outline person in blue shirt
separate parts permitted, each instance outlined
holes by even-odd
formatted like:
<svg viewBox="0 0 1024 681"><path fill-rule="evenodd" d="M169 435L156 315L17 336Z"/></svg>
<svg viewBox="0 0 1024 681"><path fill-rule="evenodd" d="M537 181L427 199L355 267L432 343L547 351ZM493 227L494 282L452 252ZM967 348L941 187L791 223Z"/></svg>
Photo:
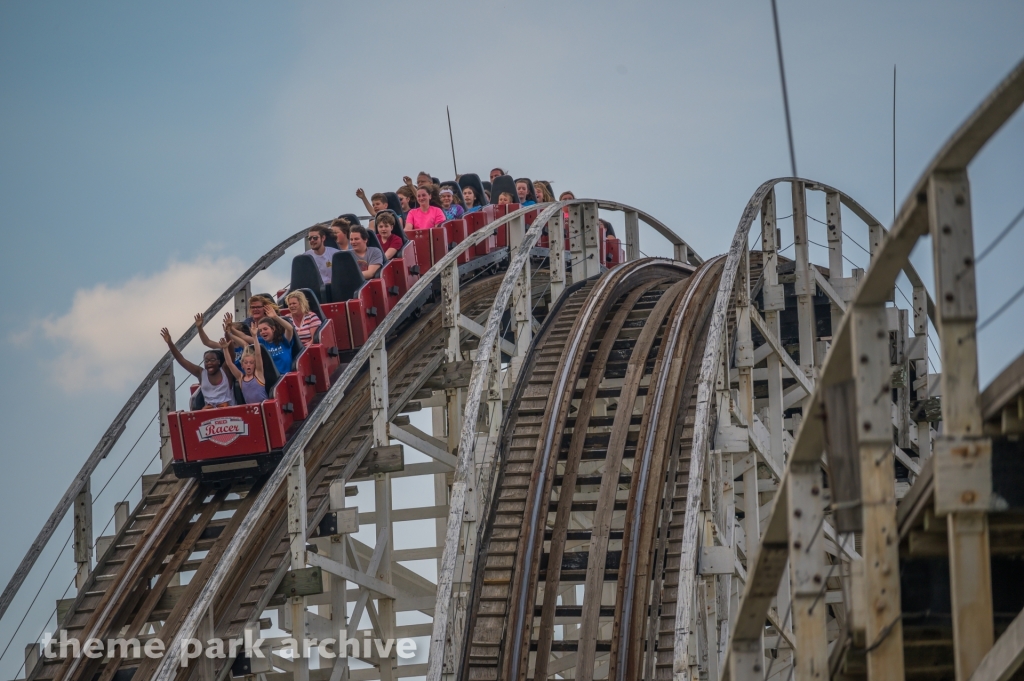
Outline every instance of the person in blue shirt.
<svg viewBox="0 0 1024 681"><path fill-rule="evenodd" d="M481 210L483 206L488 204L487 196L478 175L474 173L468 173L460 176L458 184L461 186L463 199L466 213L471 213Z"/></svg>
<svg viewBox="0 0 1024 681"><path fill-rule="evenodd" d="M258 322L259 343L266 348L278 372L282 376L291 371L292 357L292 338L295 332L291 324L283 321L276 315L272 316L266 316Z"/></svg>
<svg viewBox="0 0 1024 681"><path fill-rule="evenodd" d="M536 195L534 189L533 184L529 178L520 178L515 180L515 184L518 197L518 204L523 207L537 204Z"/></svg>

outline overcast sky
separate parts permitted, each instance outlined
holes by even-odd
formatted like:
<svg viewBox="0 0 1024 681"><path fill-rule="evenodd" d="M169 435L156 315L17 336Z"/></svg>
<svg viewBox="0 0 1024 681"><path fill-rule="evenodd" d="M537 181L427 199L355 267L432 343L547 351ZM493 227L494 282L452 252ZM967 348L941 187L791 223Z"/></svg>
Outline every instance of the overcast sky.
<svg viewBox="0 0 1024 681"><path fill-rule="evenodd" d="M353 191L394 191L403 175L425 170L445 179L453 174L444 106L450 106L459 170L484 173L497 164L520 176L550 179L557 190L629 203L663 220L705 256L725 251L746 202L761 181L790 173L769 0L747 2L261 3L0 2L0 283L17 313L0 336L4 473L0 477L0 577L5 584L39 527L128 395L163 352L157 329L167 324L176 336L245 266L284 236L321 219L361 209ZM899 203L940 145L1024 54L1024 5L1020 2L779 2L799 173L849 192L887 225L892 221L892 68L898 67L896 187ZM1024 205L1024 118L1019 112L971 168L977 245L985 246ZM980 318L984 319L1023 284L1021 227L987 260L979 275ZM986 382L1024 348L1023 300L980 335L982 377ZM155 450L155 428L149 430L96 507L104 521ZM102 470L105 481L156 410L150 399ZM73 571L65 557L40 599L48 613ZM0 673L14 674L25 644L36 632L23 631L0 665ZM268 290L287 275L276 267L260 283ZM650 255L665 254L663 245L651 239L641 246ZM10 615L0 625L0 647L12 632ZM811 214L823 215L823 197L812 194ZM848 248L850 258L864 265L864 254ZM926 272L930 254L914 255Z"/></svg>

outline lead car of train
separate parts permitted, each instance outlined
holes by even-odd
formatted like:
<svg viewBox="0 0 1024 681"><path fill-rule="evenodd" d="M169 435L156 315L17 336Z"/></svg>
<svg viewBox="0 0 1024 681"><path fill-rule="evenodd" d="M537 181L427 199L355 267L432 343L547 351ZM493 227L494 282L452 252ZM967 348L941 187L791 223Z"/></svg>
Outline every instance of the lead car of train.
<svg viewBox="0 0 1024 681"><path fill-rule="evenodd" d="M179 478L193 477L210 483L266 475L277 465L292 435L309 415L318 397L327 391L340 374L343 360L363 345L382 320L417 281L419 277L466 237L521 207L516 204L488 206L432 229L394 231L404 240L401 250L379 270L374 279L365 280L351 252L342 251L332 256L332 284L324 286L312 257L302 254L293 259L289 290L301 290L322 322L308 347L301 347L295 334L291 371L280 376L264 349L263 361L268 400L246 405L236 385L236 406L203 410L202 393L194 386L189 410L169 413L168 424L173 453L172 469ZM508 252L508 230L506 225L458 258L461 274L505 262ZM618 239L605 239L602 228L601 259L609 268L624 260L624 248ZM548 238L545 234L538 243L538 248L548 248ZM539 211L526 213L526 224L530 224ZM378 246L375 235L370 231L370 246Z"/></svg>

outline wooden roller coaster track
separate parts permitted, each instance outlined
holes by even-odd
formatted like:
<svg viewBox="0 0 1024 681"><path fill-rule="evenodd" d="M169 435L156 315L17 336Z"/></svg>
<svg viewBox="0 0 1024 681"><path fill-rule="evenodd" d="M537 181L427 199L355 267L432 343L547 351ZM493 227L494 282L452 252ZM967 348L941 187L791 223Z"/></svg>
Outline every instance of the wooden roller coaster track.
<svg viewBox="0 0 1024 681"><path fill-rule="evenodd" d="M666 226L634 207L584 198L517 210L474 233L436 262L343 366L288 442L280 465L263 479L216 488L162 474L144 477L141 500L92 559L90 478L146 395L156 387L163 417L175 407L170 357L161 360L118 415L40 532L0 599L3 618L62 520L74 506L78 595L58 605L55 626L77 641L123 637L160 642L166 653L150 657L123 650L102 658L48 655L34 642L26 649L25 679L147 679L372 680L663 679L817 681L827 678L1001 680L1020 677L1024 653L1024 361L1016 361L983 393L978 385L974 267L968 163L1024 102L1022 62L956 132L916 184L890 231L843 191L802 177L770 180L756 190L743 212L728 253L704 260ZM392 648L356 647L350 658L329 644L308 657L289 640L429 640L426 653L406 663ZM182 665L190 639L224 642L269 630L266 659L240 650ZM624 212L626 263L608 269L600 260L598 212ZM274 247L207 311L248 299L250 279L302 238L302 231ZM808 192L824 198L827 263L811 262ZM932 239L935 301L908 259L911 249L926 234ZM843 263L851 215L865 234L870 265L851 270ZM674 250L664 258L639 258L640 221L666 237ZM787 259L776 212L778 186L789 186L793 253ZM471 250L500 229L508 229L508 251L474 265ZM396 527L410 521L432 529L417 546L399 545ZM373 483L372 510L345 507L355 482ZM395 503L394 480L416 486L418 507ZM425 455L422 460L383 460L395 442ZM430 434L411 423L410 413L431 410ZM913 289L906 306L895 296L901 274ZM542 248L543 239L566 233L569 247ZM942 371L929 368L930 350L935 344Z"/></svg>

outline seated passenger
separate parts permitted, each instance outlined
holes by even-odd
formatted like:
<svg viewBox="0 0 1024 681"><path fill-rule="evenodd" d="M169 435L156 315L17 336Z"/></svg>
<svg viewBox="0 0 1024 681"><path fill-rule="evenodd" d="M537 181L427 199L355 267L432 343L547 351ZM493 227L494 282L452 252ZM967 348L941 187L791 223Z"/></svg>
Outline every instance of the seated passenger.
<svg viewBox="0 0 1024 681"><path fill-rule="evenodd" d="M287 304L291 319L294 326L300 342L304 347L309 345L317 328L321 327L322 321L319 316L311 311L305 295L299 291L293 291L286 296L285 300Z"/></svg>
<svg viewBox="0 0 1024 681"><path fill-rule="evenodd" d="M266 384L262 360L262 352L258 352L252 345L246 344L241 360L241 370L233 365L227 365L235 380L240 386L241 392L246 404L258 404L268 399ZM222 339L221 343L223 347L228 348L228 343L227 339ZM257 335L255 325L252 328L253 336Z"/></svg>
<svg viewBox="0 0 1024 681"><path fill-rule="evenodd" d="M430 229L446 221L445 214L440 208L439 201L434 198L432 189L420 186L417 190L417 199L418 207L410 212L407 218L406 229Z"/></svg>
<svg viewBox="0 0 1024 681"><path fill-rule="evenodd" d="M462 193L465 206L465 211L467 214L480 210L486 203L484 191L479 178L475 173L461 175L459 183L462 188Z"/></svg>
<svg viewBox="0 0 1024 681"><path fill-rule="evenodd" d="M604 227L605 231L605 236L606 240L613 239L615 238L615 234L613 226L606 220L599 218L599 223Z"/></svg>
<svg viewBox="0 0 1024 681"><path fill-rule="evenodd" d="M553 194L548 183L545 181L533 181L537 201L540 203L554 202Z"/></svg>
<svg viewBox="0 0 1024 681"><path fill-rule="evenodd" d="M465 211L463 207L455 199L455 194L453 190L450 186L445 186L440 189L439 194L442 205L442 210L447 220L449 220L461 218Z"/></svg>
<svg viewBox="0 0 1024 681"><path fill-rule="evenodd" d="M532 182L527 178L520 178L515 181L516 189L518 196L518 203L522 206L529 206L537 203Z"/></svg>
<svg viewBox="0 0 1024 681"><path fill-rule="evenodd" d="M200 387L205 403L204 409L210 409L235 405L232 383L229 374L224 368L224 356L221 351L207 350L203 355L203 369L187 360L176 347L167 328L162 328L160 332L172 355L181 367L200 380Z"/></svg>
<svg viewBox="0 0 1024 681"><path fill-rule="evenodd" d="M266 309L271 308L276 312L277 306L274 301L261 294L256 294L251 296L248 302L249 310L249 316L240 323L248 327L252 322L257 322L267 314ZM226 312L224 320L227 323L232 321L232 315Z"/></svg>
<svg viewBox="0 0 1024 681"><path fill-rule="evenodd" d="M558 201L576 200L574 194L570 191L563 191L559 196ZM565 223L566 229L568 229L569 213L568 207L563 210L563 216Z"/></svg>
<svg viewBox="0 0 1024 681"><path fill-rule="evenodd" d="M376 231L385 259L389 260L395 257L403 244L401 237L394 233L395 223L395 217L390 211L379 214L376 218Z"/></svg>
<svg viewBox="0 0 1024 681"><path fill-rule="evenodd" d="M351 225L345 218L339 217L332 222L330 230L339 246L339 250L349 250L348 235Z"/></svg>
<svg viewBox="0 0 1024 681"><path fill-rule="evenodd" d="M372 279L384 264L384 258L380 249L368 246L368 234L365 228L358 226L350 228L350 236L351 252L353 253L365 279Z"/></svg>
<svg viewBox="0 0 1024 681"><path fill-rule="evenodd" d="M326 246L326 238L330 234L329 230L325 227L318 225L310 228L307 236L309 243L310 249L304 253L311 256L316 263L324 284L327 285L331 283L331 261L333 254L339 250L331 247Z"/></svg>
<svg viewBox="0 0 1024 681"><path fill-rule="evenodd" d="M409 211L416 207L416 193L414 188L404 185L395 191L401 203L401 218L406 221Z"/></svg>
<svg viewBox="0 0 1024 681"><path fill-rule="evenodd" d="M361 199L365 207L371 216L375 215L379 211L387 208L387 197L382 193L374 193L368 202L365 192L361 187L356 190L356 196Z"/></svg>
<svg viewBox="0 0 1024 681"><path fill-rule="evenodd" d="M508 174L504 170L498 167L491 170L489 176L490 182L493 182L496 178Z"/></svg>
<svg viewBox="0 0 1024 681"><path fill-rule="evenodd" d="M276 316L265 316L257 325L259 342L268 352L278 372L282 376L291 371L292 355L292 339L295 331L291 324L285 322Z"/></svg>
<svg viewBox="0 0 1024 681"><path fill-rule="evenodd" d="M499 196L498 201L498 205L508 205L513 203L512 193L508 192L502 192Z"/></svg>
<svg viewBox="0 0 1024 681"><path fill-rule="evenodd" d="M415 185L414 185L410 176L403 176L403 184L412 188L416 188L435 184L431 175L424 171L418 173Z"/></svg>

